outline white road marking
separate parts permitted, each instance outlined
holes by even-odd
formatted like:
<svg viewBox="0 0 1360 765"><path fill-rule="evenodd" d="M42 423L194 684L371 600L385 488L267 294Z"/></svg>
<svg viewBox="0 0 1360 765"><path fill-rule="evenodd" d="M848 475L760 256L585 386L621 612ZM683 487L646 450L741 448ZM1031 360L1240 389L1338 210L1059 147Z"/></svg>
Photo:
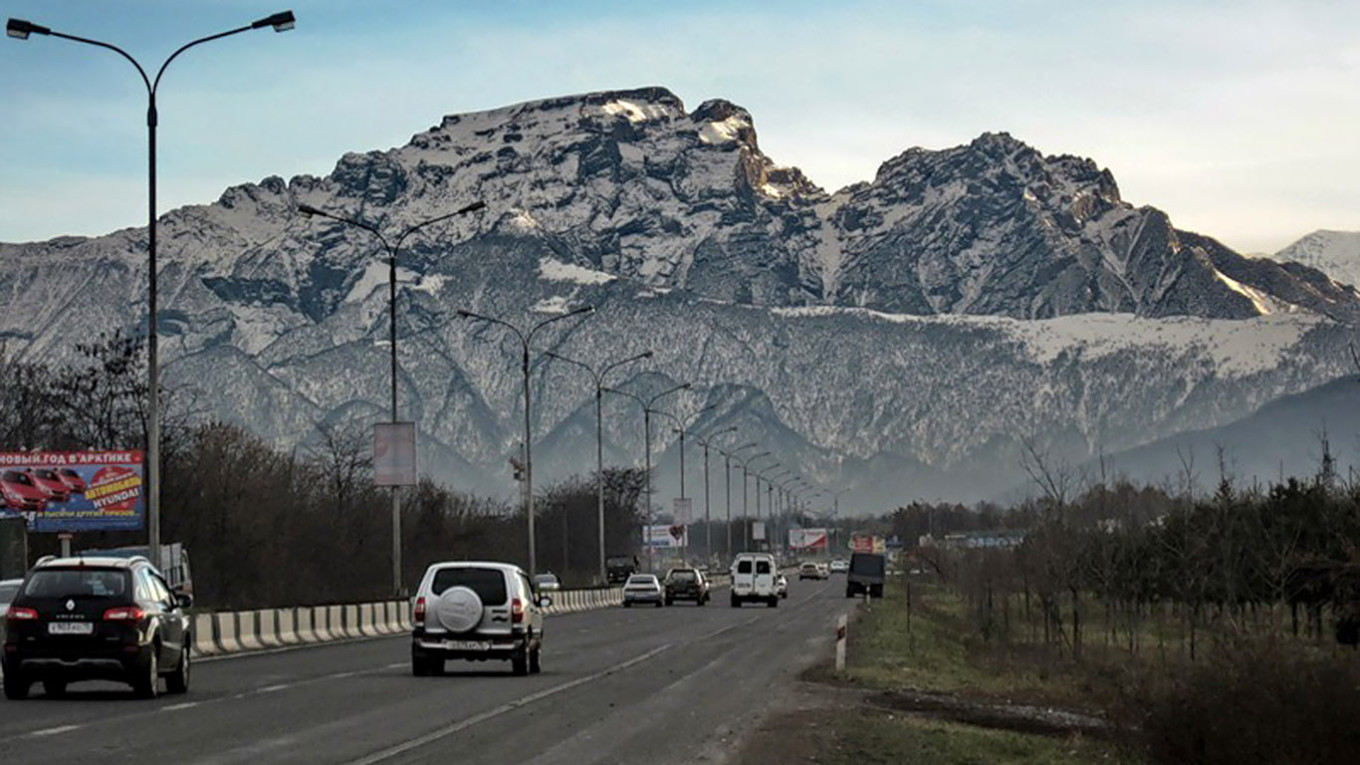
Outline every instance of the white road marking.
<svg viewBox="0 0 1360 765"><path fill-rule="evenodd" d="M192 708L200 705L203 702L186 702L172 705L161 708L161 712L177 711Z"/></svg>
<svg viewBox="0 0 1360 765"><path fill-rule="evenodd" d="M35 731L26 735L32 737L45 737L69 732L79 730L81 726L75 725L67 725Z"/></svg>
<svg viewBox="0 0 1360 765"><path fill-rule="evenodd" d="M417 748L430 744L471 727L537 701L594 681L641 663L672 648L672 644L665 644L634 658L587 676L525 696L459 722L439 729L413 740L375 753L359 760L352 761L351 765L372 765L392 758Z"/></svg>
<svg viewBox="0 0 1360 765"><path fill-rule="evenodd" d="M278 684L261 688L257 690L257 693L262 694L275 692L292 687L292 684Z"/></svg>

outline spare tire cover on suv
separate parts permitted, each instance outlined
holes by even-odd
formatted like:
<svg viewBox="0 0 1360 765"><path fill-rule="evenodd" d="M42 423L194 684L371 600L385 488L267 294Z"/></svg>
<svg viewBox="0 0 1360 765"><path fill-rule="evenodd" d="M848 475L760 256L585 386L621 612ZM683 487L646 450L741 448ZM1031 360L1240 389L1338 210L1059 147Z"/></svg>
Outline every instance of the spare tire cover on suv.
<svg viewBox="0 0 1360 765"><path fill-rule="evenodd" d="M434 605L434 610L438 623L450 632L465 632L473 629L479 625L483 616L483 603L475 591L465 586L454 586L441 592Z"/></svg>

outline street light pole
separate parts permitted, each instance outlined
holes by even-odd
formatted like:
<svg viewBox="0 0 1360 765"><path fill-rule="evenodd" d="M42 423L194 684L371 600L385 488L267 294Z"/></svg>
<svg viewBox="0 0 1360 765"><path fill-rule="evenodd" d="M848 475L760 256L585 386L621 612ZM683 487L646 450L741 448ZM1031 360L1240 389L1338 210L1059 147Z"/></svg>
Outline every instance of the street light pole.
<svg viewBox="0 0 1360 765"><path fill-rule="evenodd" d="M731 560L733 548L732 537L731 475L731 461L734 456L745 449L758 447L757 442L749 442L728 452L726 451L720 452L724 455L725 461L726 505L726 557Z"/></svg>
<svg viewBox="0 0 1360 765"><path fill-rule="evenodd" d="M645 514L648 567L649 572L655 572L654 549L651 538L652 516L652 475L650 457L650 416L655 411L652 406L660 398L691 387L691 383L683 383L663 391L646 400L634 394L614 388L604 388L605 391L628 397L639 403L644 409L644 449L646 484L646 497Z"/></svg>
<svg viewBox="0 0 1360 765"><path fill-rule="evenodd" d="M524 417L524 442L525 466L524 471L525 487L523 503L527 519L529 570L531 576L536 573L536 548L532 469L531 434L531 401L529 367L530 344L535 333L548 324L582 314L593 312L593 306L586 305L568 312L540 321L525 332L505 321L461 309L456 314L463 318L499 325L509 329L520 340L522 347L521 367L523 379Z"/></svg>
<svg viewBox="0 0 1360 765"><path fill-rule="evenodd" d="M625 359L607 364L598 371L585 363L549 351L544 354L550 358L561 360L585 369L591 376L595 384L595 394L597 437L597 482L598 560L598 575L600 584L607 583L604 498L604 481L602 447L602 404L605 376L613 369L634 361L651 358L654 352L647 351Z"/></svg>
<svg viewBox="0 0 1360 765"><path fill-rule="evenodd" d="M162 564L161 545L160 493L161 487L160 448L161 418L159 388L157 249L157 137L158 115L156 104L156 94L162 75L173 60L191 47L243 32L270 27L279 33L294 28L295 18L291 11L284 11L255 21L250 24L192 41L178 48L164 61L153 80L137 60L117 46L96 40L65 34L22 19L9 18L6 27L7 36L19 40L27 40L31 34L54 37L104 48L116 52L136 68L146 87L148 98L147 120L148 136L148 326L147 334L148 372L147 459L146 467L148 534L148 544L151 563L159 568Z"/></svg>
<svg viewBox="0 0 1360 765"><path fill-rule="evenodd" d="M711 526L711 512L709 466L709 450L712 439L724 434L737 431L737 426L731 426L705 436L696 435L704 449L704 485L706 554L711 561L713 557Z"/></svg>
<svg viewBox="0 0 1360 765"><path fill-rule="evenodd" d="M390 421L394 424L398 422L398 364L396 307L397 259L401 247L407 237L433 224L485 208L485 202L477 201L453 212L424 221L408 228L399 235L394 244L389 242L377 226L358 219L335 214L307 204L298 204L298 212L307 217L324 217L366 231L376 238L387 252L389 269L389 307L390 393ZM402 575L402 543L400 505L400 487L394 484L391 488L392 559L393 592L398 597L403 596Z"/></svg>

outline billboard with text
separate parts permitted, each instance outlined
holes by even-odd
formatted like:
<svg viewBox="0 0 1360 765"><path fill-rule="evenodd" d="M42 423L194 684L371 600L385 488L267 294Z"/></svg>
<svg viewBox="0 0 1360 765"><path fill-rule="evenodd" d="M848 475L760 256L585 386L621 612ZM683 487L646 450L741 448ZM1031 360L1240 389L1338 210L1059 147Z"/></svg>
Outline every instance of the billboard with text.
<svg viewBox="0 0 1360 765"><path fill-rule="evenodd" d="M0 517L24 517L31 532L69 532L143 529L145 524L144 478L142 451L50 452L0 452Z"/></svg>
<svg viewBox="0 0 1360 765"><path fill-rule="evenodd" d="M797 550L827 550L829 534L827 528L796 528L788 530L789 540L789 548Z"/></svg>
<svg viewBox="0 0 1360 765"><path fill-rule="evenodd" d="M687 527L682 525L661 525L642 526L644 547L659 548L679 548L687 546L688 541L687 534Z"/></svg>

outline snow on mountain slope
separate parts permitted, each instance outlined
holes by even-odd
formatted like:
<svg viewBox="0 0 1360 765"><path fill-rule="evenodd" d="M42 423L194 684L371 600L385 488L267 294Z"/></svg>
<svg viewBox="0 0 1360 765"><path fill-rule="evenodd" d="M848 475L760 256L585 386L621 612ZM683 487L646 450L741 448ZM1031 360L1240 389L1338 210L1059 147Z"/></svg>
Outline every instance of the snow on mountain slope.
<svg viewBox="0 0 1360 765"><path fill-rule="evenodd" d="M1337 282L1353 286L1360 285L1360 232L1320 230L1303 237L1272 256L1277 261L1298 263L1321 271Z"/></svg>
<svg viewBox="0 0 1360 765"><path fill-rule="evenodd" d="M842 506L873 511L914 496L980 497L1015 483L1021 438L1075 459L1230 420L1277 396L1305 389L1343 373L1348 323L1360 315L1355 292L1304 266L1243 258L1210 238L1177 230L1161 212L1122 203L1112 175L1089 160L1044 155L1003 133L943 151L910 150L885 163L874 180L830 194L760 153L751 114L727 101L711 100L691 111L661 87L559 97L445 119L401 148L345 155L327 177L272 178L228 189L217 203L166 212L161 227L161 328L167 381L197 390L207 412L284 444L315 438L318 427L386 418L389 397L387 255L369 233L331 220L299 217L298 202L374 223L394 242L407 228L483 200L486 211L433 224L404 240L398 259L399 408L420 427L424 470L462 488L504 493L510 489L506 457L516 451L522 420L518 343L502 328L457 319L460 307L525 326L580 305L595 305L593 316L552 324L534 343L596 365L651 349L652 364L620 370L612 384L642 393L685 381L694 387L672 405L681 415L713 403L700 428L739 427L742 440L761 440L810 482L857 482ZM0 246L0 336L13 356L58 360L71 354L72 340L117 327L136 327L144 314L145 232L131 228L103 237ZM540 361L532 367L536 474L542 479L592 468L592 451L571 440L593 413L593 391L581 370ZM606 408L607 453L641 462L641 422L635 405L612 399ZM662 431L654 444L661 490L674 491L676 444Z"/></svg>

